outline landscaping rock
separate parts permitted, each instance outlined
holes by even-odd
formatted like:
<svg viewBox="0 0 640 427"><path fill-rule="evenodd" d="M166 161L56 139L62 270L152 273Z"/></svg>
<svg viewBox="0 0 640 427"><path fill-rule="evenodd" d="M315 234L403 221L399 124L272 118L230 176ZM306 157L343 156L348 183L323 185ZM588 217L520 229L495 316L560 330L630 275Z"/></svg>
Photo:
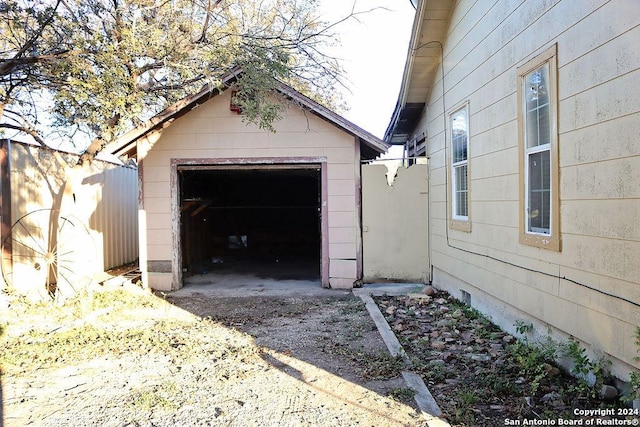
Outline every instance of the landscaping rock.
<svg viewBox="0 0 640 427"><path fill-rule="evenodd" d="M491 356L484 354L470 354L466 356L472 360L482 362L487 362L491 360Z"/></svg>
<svg viewBox="0 0 640 427"><path fill-rule="evenodd" d="M507 335L502 338L503 342L507 344L511 344L515 342L517 340L511 335Z"/></svg>
<svg viewBox="0 0 640 427"><path fill-rule="evenodd" d="M407 297L411 300L416 302L419 304L427 304L430 302L431 298L430 296L420 293L412 293L407 295ZM412 308L415 310L415 307L409 307Z"/></svg>
<svg viewBox="0 0 640 427"><path fill-rule="evenodd" d="M417 308L416 299L401 296L374 298L382 309L392 305L406 310L406 314L396 314L395 319L401 319L405 330L394 329L408 356L415 362L414 369L424 380L452 426L494 427L500 425L507 425L504 420L575 419L574 409L610 408L621 403L613 397L613 390L603 388L603 397L614 399L609 401L595 399L586 393L579 380L569 377L553 363L543 358L542 351L532 351L524 340L521 347L514 336L506 333L478 313L460 306L460 302L445 292L438 291L430 295L430 302ZM409 331L414 331L411 336L404 336Z"/></svg>
<svg viewBox="0 0 640 427"><path fill-rule="evenodd" d="M440 341L436 341L431 343L431 348L435 349L436 350L440 350L444 349L446 345L444 342Z"/></svg>
<svg viewBox="0 0 640 427"><path fill-rule="evenodd" d="M428 285L423 288L422 293L427 295L430 296L436 294L437 290L433 286L429 285Z"/></svg>
<svg viewBox="0 0 640 427"><path fill-rule="evenodd" d="M613 386L607 385L602 385L600 392L600 397L604 400L608 401L612 401L617 398L619 393L617 389Z"/></svg>

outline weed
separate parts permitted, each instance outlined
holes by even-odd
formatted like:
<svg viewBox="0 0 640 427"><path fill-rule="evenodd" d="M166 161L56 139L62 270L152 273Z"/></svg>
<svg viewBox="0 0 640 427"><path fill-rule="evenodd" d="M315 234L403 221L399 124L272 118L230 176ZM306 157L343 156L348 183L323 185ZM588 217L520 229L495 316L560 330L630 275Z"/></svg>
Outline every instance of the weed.
<svg viewBox="0 0 640 427"><path fill-rule="evenodd" d="M599 378L600 368L598 364L591 361L587 355L587 350L583 347L581 347L579 342L573 337L569 337L569 341L563 345L563 355L569 358L572 364L571 373L577 379L577 383L569 387L571 391L581 396L596 397L597 393L596 386Z"/></svg>
<svg viewBox="0 0 640 427"><path fill-rule="evenodd" d="M540 389L542 385L547 379L548 374L547 369L548 364L544 354L539 348L528 345L517 340L515 343L508 347L509 352L516 362L522 376L530 379L530 383L531 394L535 395Z"/></svg>
<svg viewBox="0 0 640 427"><path fill-rule="evenodd" d="M481 312L476 309L468 306L466 310L464 310L466 316L471 319L473 320L475 319L484 318L484 316Z"/></svg>
<svg viewBox="0 0 640 427"><path fill-rule="evenodd" d="M632 402L636 399L640 398L640 371L635 370L630 373L630 379L628 383L628 389L622 397L622 401L626 403ZM634 335L635 338L636 352L640 354L640 327L636 327ZM636 361L640 361L640 356L635 356L633 359Z"/></svg>
<svg viewBox="0 0 640 427"><path fill-rule="evenodd" d="M467 388L461 391L458 395L458 397L463 406L469 406L473 405L477 403L479 398L478 393L474 390Z"/></svg>
<svg viewBox="0 0 640 427"><path fill-rule="evenodd" d="M533 324L531 323L527 323L523 320L522 319L518 319L514 324L515 327L518 334L525 336L529 333L533 331Z"/></svg>
<svg viewBox="0 0 640 427"><path fill-rule="evenodd" d="M468 408L456 408L453 419L456 423L462 426L472 426L476 424L476 420L473 411Z"/></svg>
<svg viewBox="0 0 640 427"><path fill-rule="evenodd" d="M373 379L389 379L397 377L405 367L404 359L400 355L392 356L386 353L381 353L377 355L366 355L367 357L363 358L363 373L366 378Z"/></svg>
<svg viewBox="0 0 640 427"><path fill-rule="evenodd" d="M537 347L541 352L545 360L549 361L553 361L557 360L558 354L560 348L560 344L551 337L551 332L549 329L544 338L538 343Z"/></svg>
<svg viewBox="0 0 640 427"><path fill-rule="evenodd" d="M421 371L427 380L435 384L444 382L447 377L447 372L445 367L441 365L426 365L422 362L420 366L416 366L416 363L414 361L414 369ZM424 369L419 369L422 367Z"/></svg>
<svg viewBox="0 0 640 427"><path fill-rule="evenodd" d="M424 337L419 337L414 344L420 348L427 348L429 344L429 340L428 339Z"/></svg>
<svg viewBox="0 0 640 427"><path fill-rule="evenodd" d="M479 397L476 391L470 388L467 387L460 389L456 396L456 408L453 415L452 420L456 425L468 426L476 425L474 406L478 401Z"/></svg>
<svg viewBox="0 0 640 427"><path fill-rule="evenodd" d="M577 383L570 387L570 391L574 392L581 396L585 396L591 398L597 398L598 394L606 376L608 375L608 366L611 362L603 357L599 358L597 361L593 361L587 356L585 348L580 346L580 344L574 337L570 337L568 341L563 347L563 354L571 360L572 364L571 373L577 378Z"/></svg>
<svg viewBox="0 0 640 427"><path fill-rule="evenodd" d="M628 388L625 394L621 398L622 401L626 403L632 402L640 396L640 371L633 371L630 375L630 379L628 383Z"/></svg>
<svg viewBox="0 0 640 427"><path fill-rule="evenodd" d="M500 333L500 332L497 328L490 324L480 324L475 327L475 333L481 338L487 340L493 341L497 339Z"/></svg>
<svg viewBox="0 0 640 427"><path fill-rule="evenodd" d="M490 394L496 396L507 396L515 393L516 389L515 384L509 379L500 374L492 372L490 372L480 378L481 385L488 389Z"/></svg>
<svg viewBox="0 0 640 427"><path fill-rule="evenodd" d="M399 388L394 388L389 392L389 396L395 400L404 403L411 403L411 402L415 395L415 391L413 389L406 387Z"/></svg>
<svg viewBox="0 0 640 427"><path fill-rule="evenodd" d="M564 355L570 358L573 362L572 373L585 378L589 373L591 369L591 363L586 353L586 349L580 346L576 338L570 337L564 348Z"/></svg>

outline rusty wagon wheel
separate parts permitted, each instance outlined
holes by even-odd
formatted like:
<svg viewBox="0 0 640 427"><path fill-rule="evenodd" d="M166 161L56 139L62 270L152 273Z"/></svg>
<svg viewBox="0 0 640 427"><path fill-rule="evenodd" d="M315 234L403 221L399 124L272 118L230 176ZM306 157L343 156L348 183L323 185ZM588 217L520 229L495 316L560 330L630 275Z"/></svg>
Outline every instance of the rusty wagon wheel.
<svg viewBox="0 0 640 427"><path fill-rule="evenodd" d="M87 228L82 221L72 215L51 209L41 209L30 212L19 219L12 225L9 233L2 244L2 276L7 286L19 291L31 294L36 293L40 298L65 299L76 294L80 289L87 288L90 284L96 267L96 254L94 242Z"/></svg>

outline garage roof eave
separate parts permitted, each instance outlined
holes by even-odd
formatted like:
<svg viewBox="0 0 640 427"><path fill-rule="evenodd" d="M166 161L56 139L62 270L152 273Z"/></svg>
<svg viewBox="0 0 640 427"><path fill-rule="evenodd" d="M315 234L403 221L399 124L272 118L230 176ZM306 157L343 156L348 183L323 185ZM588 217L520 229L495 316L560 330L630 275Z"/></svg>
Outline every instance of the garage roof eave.
<svg viewBox="0 0 640 427"><path fill-rule="evenodd" d="M382 140L336 113L304 95L284 83L279 83L278 91L290 99L322 118L358 138L365 147L366 145L366 150L362 150L362 154L363 160L373 158L388 151L391 146ZM369 154L365 158L365 152ZM375 156L371 157L374 152Z"/></svg>

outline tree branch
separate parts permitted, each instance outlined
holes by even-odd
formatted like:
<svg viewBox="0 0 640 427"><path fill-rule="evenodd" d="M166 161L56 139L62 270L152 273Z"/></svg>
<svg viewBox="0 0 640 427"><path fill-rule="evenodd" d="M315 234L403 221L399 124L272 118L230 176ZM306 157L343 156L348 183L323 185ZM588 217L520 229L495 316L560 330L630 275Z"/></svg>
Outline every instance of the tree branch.
<svg viewBox="0 0 640 427"><path fill-rule="evenodd" d="M9 123L0 123L0 129L10 129L25 133L31 136L35 141L44 146L46 146L45 142L40 136L36 130L32 128L18 125L14 125Z"/></svg>
<svg viewBox="0 0 640 427"><path fill-rule="evenodd" d="M57 1L51 13L47 18L40 26L38 30L22 47L14 56L12 59L15 60L18 58L23 56L26 51L32 48L36 40L41 37L43 32L45 28L51 24L56 13L57 9L61 2L61 0L57 0Z"/></svg>

